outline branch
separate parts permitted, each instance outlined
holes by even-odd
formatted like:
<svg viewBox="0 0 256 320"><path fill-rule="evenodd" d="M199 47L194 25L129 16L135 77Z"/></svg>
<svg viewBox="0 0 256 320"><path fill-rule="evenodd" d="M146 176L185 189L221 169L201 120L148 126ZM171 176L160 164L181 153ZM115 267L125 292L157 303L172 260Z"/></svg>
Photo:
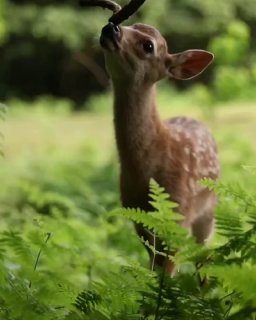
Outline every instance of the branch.
<svg viewBox="0 0 256 320"><path fill-rule="evenodd" d="M90 73L94 75L94 76L102 87L107 88L109 83L108 78L104 70L95 62L93 58L88 55L87 55L84 53L78 53L74 55L74 59L78 62L82 64Z"/></svg>
<svg viewBox="0 0 256 320"><path fill-rule="evenodd" d="M118 10L116 14L115 12L109 20L109 22L111 22L116 25L118 25L125 21L126 20L138 10L139 8L146 0L131 0L128 4L123 7L119 12Z"/></svg>

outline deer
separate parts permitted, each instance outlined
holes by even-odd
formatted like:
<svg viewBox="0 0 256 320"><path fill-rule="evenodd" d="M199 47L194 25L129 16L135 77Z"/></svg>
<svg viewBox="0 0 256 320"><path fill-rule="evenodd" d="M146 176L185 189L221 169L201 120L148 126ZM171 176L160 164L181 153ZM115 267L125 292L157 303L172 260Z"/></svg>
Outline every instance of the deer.
<svg viewBox="0 0 256 320"><path fill-rule="evenodd" d="M205 244L213 232L214 228L214 210L217 200L215 192L201 185L199 181L204 178L215 180L219 178L220 168L216 143L208 128L201 122L191 118L179 116L166 120L162 120L157 109L156 98L156 88L157 82L165 78L171 78L181 80L189 80L201 74L212 62L214 55L208 51L196 49L192 49L177 53L169 53L167 43L159 31L152 26L140 23L136 23L130 26L120 26L121 23L138 10L145 0L140 1L132 0L123 8L113 1L81 0L81 6L99 6L113 10L113 15L102 29L100 37L100 44L104 53L106 67L112 81L114 100L113 106L115 135L120 164L120 189L122 206L126 208L137 208L149 212L152 208L149 202L149 182L152 177L170 196L171 200L178 204L177 211L184 216L180 224L190 232L198 243ZM172 276L175 272L175 266L172 260L158 254L154 259L155 266L162 268ZM138 235L153 246L153 237L151 232L139 224L135 224L135 228ZM157 241L157 251L164 251L162 243ZM148 249L151 263L153 259L153 252Z"/></svg>

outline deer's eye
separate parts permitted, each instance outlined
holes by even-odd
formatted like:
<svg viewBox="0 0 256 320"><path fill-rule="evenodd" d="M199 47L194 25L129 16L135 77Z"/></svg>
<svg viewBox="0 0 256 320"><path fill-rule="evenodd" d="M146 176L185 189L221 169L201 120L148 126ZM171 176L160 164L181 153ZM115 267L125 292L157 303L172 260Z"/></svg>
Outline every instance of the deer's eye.
<svg viewBox="0 0 256 320"><path fill-rule="evenodd" d="M143 45L143 49L145 53L150 54L154 52L154 43L153 45L152 41L148 40L144 42Z"/></svg>

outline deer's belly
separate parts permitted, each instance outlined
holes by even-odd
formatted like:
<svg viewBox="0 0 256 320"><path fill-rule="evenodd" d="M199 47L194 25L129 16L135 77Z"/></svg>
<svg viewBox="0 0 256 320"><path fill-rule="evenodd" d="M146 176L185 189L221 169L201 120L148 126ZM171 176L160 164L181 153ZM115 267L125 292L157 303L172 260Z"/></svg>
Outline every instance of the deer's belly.
<svg viewBox="0 0 256 320"><path fill-rule="evenodd" d="M149 203L150 199L149 192L149 186L150 178L153 178L160 186L164 187L165 191L170 195L170 199L178 204L177 211L184 215L184 219L190 224L206 211L211 211L214 207L216 203L216 197L213 191L211 191L204 187L186 171L182 172L181 171L177 172L163 166L161 166L153 173L147 177L139 172L135 175L131 172L125 175L121 173L121 179L120 183L121 193L121 199L123 207L135 208L139 208L146 211L152 210L152 207Z"/></svg>

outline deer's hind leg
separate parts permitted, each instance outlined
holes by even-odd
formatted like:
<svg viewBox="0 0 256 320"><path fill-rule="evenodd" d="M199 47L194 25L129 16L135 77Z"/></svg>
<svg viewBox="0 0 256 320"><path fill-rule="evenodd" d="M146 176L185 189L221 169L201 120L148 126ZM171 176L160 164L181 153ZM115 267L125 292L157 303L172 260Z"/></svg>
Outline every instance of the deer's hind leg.
<svg viewBox="0 0 256 320"><path fill-rule="evenodd" d="M192 235L195 237L197 243L205 244L212 234L213 234L214 230L214 224L215 222L214 217L213 210L209 210L203 214L198 217L198 218L194 220L191 226Z"/></svg>

